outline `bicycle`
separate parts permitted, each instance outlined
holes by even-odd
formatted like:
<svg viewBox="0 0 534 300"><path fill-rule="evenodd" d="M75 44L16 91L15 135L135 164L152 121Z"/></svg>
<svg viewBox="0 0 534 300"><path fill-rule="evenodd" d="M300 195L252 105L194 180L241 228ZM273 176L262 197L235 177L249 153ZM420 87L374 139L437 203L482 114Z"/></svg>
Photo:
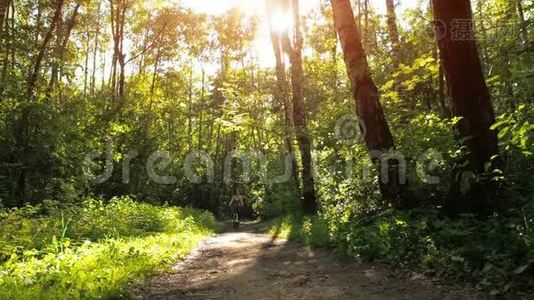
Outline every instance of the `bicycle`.
<svg viewBox="0 0 534 300"><path fill-rule="evenodd" d="M237 210L236 210L233 214L233 225L234 229L238 230L240 225L239 214Z"/></svg>

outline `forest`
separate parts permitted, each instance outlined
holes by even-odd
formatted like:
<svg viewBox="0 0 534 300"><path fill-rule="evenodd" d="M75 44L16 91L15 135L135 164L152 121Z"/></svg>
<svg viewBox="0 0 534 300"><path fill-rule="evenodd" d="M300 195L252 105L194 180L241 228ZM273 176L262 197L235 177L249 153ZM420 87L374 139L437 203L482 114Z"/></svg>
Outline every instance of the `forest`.
<svg viewBox="0 0 534 300"><path fill-rule="evenodd" d="M0 2L0 299L400 299L531 299L534 295L534 184L529 178L534 175L534 0L4 0ZM241 199L241 229L231 229L235 199ZM364 276L371 269L377 276Z"/></svg>

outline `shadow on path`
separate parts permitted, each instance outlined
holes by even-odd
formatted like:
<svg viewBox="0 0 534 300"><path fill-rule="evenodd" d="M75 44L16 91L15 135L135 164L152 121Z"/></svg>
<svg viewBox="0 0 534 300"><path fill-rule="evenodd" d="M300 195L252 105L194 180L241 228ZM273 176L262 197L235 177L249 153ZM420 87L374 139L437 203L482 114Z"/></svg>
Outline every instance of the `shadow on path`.
<svg viewBox="0 0 534 300"><path fill-rule="evenodd" d="M224 231L213 237L208 239L185 260L175 266L167 273L151 279L132 290L133 297L139 299L316 299L484 299L471 290L441 286L421 276L411 276L404 278L393 277L382 267L340 259L327 251L313 250L295 243L273 238L265 233L267 229L258 223L244 224L239 231L231 231L231 224L224 226Z"/></svg>

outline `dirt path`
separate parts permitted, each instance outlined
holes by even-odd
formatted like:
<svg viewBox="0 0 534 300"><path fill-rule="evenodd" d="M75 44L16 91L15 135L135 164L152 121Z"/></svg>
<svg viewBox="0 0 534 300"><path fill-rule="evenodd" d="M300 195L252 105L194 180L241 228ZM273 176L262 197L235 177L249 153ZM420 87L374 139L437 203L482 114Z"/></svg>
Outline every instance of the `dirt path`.
<svg viewBox="0 0 534 300"><path fill-rule="evenodd" d="M133 294L139 299L285 299L447 299L485 299L470 290L441 286L423 277L414 275L394 276L381 267L340 260L325 251L311 250L296 243L273 239L265 234L257 233L258 228L250 227L237 232L227 232L209 239L184 261L173 267L170 272L145 282L141 287L135 288Z"/></svg>

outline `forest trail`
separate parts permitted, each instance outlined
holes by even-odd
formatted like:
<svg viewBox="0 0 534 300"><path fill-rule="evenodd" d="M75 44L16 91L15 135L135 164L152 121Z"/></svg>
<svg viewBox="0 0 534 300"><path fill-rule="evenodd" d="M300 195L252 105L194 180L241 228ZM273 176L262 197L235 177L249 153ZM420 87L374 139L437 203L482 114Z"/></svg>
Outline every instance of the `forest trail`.
<svg viewBox="0 0 534 300"><path fill-rule="evenodd" d="M472 290L468 289L440 285L422 276L404 274L395 276L383 267L343 260L326 251L311 249L290 241L274 239L256 225L247 225L238 232L225 232L208 239L185 260L176 265L167 273L151 279L133 289L133 297L139 299L325 299L484 299Z"/></svg>

